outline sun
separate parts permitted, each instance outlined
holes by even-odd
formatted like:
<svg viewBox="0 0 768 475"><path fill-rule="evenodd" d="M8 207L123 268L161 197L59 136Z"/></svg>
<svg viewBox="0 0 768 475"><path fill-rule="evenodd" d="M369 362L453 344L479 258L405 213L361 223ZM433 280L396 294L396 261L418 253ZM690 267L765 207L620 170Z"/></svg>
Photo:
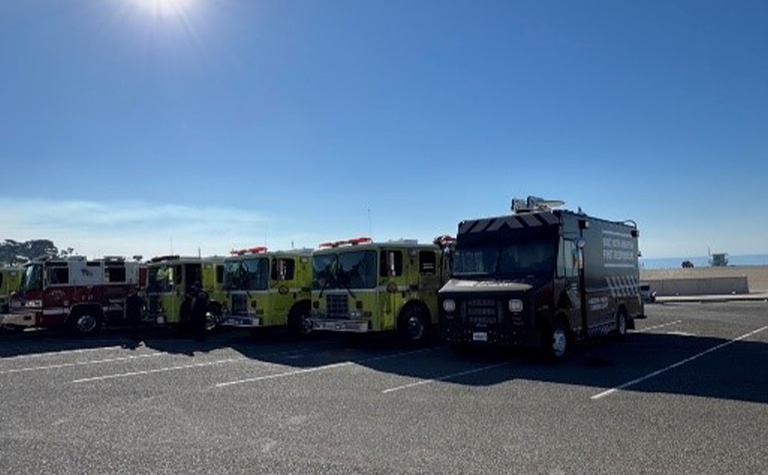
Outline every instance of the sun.
<svg viewBox="0 0 768 475"><path fill-rule="evenodd" d="M145 10L153 15L166 17L175 16L181 16L192 7L196 0L132 0Z"/></svg>

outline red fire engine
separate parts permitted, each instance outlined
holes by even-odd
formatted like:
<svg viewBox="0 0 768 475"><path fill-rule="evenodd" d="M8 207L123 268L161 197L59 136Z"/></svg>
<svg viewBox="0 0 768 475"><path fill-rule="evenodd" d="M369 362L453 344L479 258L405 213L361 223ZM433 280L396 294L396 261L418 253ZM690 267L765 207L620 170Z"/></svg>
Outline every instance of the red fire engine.
<svg viewBox="0 0 768 475"><path fill-rule="evenodd" d="M105 326L123 321L125 300L132 290L138 289L142 275L139 262L127 262L123 257L107 257L96 260L88 260L84 257L76 256L65 258L46 257L38 259L25 265L20 290L11 296L9 313L0 315L0 325L5 328L48 327L64 325L73 332L81 334L94 334Z"/></svg>

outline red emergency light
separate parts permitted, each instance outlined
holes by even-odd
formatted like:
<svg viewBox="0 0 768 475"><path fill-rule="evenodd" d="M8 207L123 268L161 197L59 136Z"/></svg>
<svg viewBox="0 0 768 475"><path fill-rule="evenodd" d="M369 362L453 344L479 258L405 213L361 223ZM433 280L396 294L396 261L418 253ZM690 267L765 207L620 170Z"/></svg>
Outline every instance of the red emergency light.
<svg viewBox="0 0 768 475"><path fill-rule="evenodd" d="M346 240L329 241L320 243L318 247L321 248L335 248L344 245L356 245L368 243L372 243L372 239L368 237L356 237L358 238L344 239Z"/></svg>

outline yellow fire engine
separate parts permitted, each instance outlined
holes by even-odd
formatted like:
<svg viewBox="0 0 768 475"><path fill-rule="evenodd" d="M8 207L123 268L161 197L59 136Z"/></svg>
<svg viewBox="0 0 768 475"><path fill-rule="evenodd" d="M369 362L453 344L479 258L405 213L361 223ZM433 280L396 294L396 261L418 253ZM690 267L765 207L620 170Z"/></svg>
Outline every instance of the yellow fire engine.
<svg viewBox="0 0 768 475"><path fill-rule="evenodd" d="M224 276L224 259L219 257L200 258L194 257L162 256L151 259L147 264L147 272L148 276L146 289L147 305L146 318L157 324L165 324L173 326L186 325L190 322L185 321L188 313L189 295L194 284L198 282L209 297L208 330L219 324L224 307L222 303L225 296L223 288Z"/></svg>
<svg viewBox="0 0 768 475"><path fill-rule="evenodd" d="M450 259L445 251L451 240L445 237L438 238L435 244L420 244L414 240L404 240L385 242L373 242L370 238L363 237L322 243L312 257L312 309L309 324L312 331L325 331L363 333L395 330L402 341L412 344L424 341L438 320L437 293L448 277L447 264Z"/></svg>
<svg viewBox="0 0 768 475"><path fill-rule="evenodd" d="M306 249L271 252L265 247L257 247L232 252L232 257L225 260L224 287L228 296L227 303L228 313L224 320L224 325L249 329L254 333L263 328L286 327L291 335L299 335L306 332L306 319L310 312L311 258L311 249Z"/></svg>

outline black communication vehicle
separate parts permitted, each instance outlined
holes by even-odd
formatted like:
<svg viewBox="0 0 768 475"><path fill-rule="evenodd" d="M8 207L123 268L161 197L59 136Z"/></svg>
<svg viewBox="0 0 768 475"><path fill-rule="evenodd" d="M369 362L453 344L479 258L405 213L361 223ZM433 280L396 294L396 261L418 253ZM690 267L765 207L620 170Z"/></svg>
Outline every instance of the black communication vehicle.
<svg viewBox="0 0 768 475"><path fill-rule="evenodd" d="M459 224L452 277L439 292L439 307L446 340L454 349L463 349L471 345L493 345L541 347L554 359L563 359L577 340L593 336L612 334L623 336L629 328L634 328L634 318L644 318L644 307L639 290L638 231L634 221L616 222L595 218L580 212L552 209L564 203L529 196L527 200L513 200L513 215L463 221Z"/></svg>

